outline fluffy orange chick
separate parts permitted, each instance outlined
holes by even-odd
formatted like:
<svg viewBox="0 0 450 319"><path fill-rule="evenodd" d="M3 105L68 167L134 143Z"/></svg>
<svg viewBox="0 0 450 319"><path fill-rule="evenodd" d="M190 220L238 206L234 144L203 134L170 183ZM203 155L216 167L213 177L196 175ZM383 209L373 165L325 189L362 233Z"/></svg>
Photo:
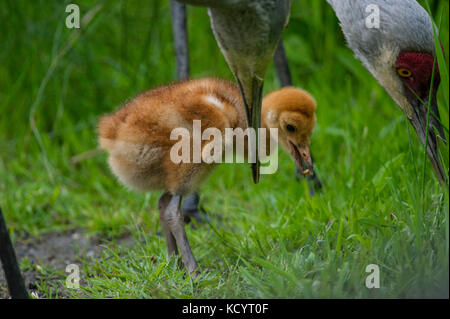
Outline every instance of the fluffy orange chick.
<svg viewBox="0 0 450 319"><path fill-rule="evenodd" d="M182 197L194 191L211 171L216 164L198 163L174 163L171 159L170 153L177 140L170 140L171 133L174 129L185 128L193 135L193 120L201 120L201 131L210 128L218 128L223 134L226 128L247 128L244 109L239 89L231 82L213 78L208 78L181 82L151 90L143 93L114 113L101 118L98 125L100 146L109 152L109 164L113 172L123 184L131 188L145 191L160 190L164 191L159 200L158 205L162 225L164 229L169 256L181 250L183 264L191 274L198 267L188 242L184 228L183 218L180 212ZM263 128L277 128L279 142L305 174L312 166L308 147L310 143L310 138L316 122L315 112L316 102L307 92L294 88L285 88L271 93L263 99L261 122ZM208 141L202 141L201 147L204 148ZM268 133L267 140L272 137Z"/></svg>

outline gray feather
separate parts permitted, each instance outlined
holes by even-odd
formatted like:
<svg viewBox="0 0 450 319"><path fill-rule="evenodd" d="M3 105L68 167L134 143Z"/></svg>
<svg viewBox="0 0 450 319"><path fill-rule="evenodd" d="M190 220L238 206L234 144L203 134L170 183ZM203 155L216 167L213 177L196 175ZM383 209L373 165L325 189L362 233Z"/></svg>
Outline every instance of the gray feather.
<svg viewBox="0 0 450 319"><path fill-rule="evenodd" d="M264 78L266 69L272 58L276 47L283 31L289 15L290 5L290 0L256 0L252 1L248 1L245 7L241 9L237 9L209 8L211 23L213 30L220 47L235 75L240 75L237 73L248 72Z"/></svg>
<svg viewBox="0 0 450 319"><path fill-rule="evenodd" d="M421 52L426 52L434 55L435 50L434 45L433 25L427 12L414 0L327 0L335 11L349 46L355 53L356 57L365 63L371 63L379 55L381 50ZM377 5L380 9L380 29L374 28L370 29L366 27L366 19L370 13L366 12L367 6L372 4Z"/></svg>

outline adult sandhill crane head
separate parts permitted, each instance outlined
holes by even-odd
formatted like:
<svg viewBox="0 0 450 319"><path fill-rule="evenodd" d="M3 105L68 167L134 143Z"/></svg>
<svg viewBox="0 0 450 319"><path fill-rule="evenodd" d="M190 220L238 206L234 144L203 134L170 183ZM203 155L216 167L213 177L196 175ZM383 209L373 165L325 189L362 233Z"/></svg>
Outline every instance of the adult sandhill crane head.
<svg viewBox="0 0 450 319"><path fill-rule="evenodd" d="M261 123L261 108L264 78L265 74L288 19L292 0L177 0L188 4L207 6L213 31L219 46L226 60L238 83L243 98L248 126L256 129L256 134ZM256 184L259 179L259 164L258 159L256 164L252 166L253 172L253 178Z"/></svg>
<svg viewBox="0 0 450 319"><path fill-rule="evenodd" d="M438 154L438 136L445 141L445 135L441 123L436 99L436 95L440 80L439 70L436 62L433 24L427 12L414 0L328 0L336 13L349 46L354 51L355 55L380 83L407 116L424 146L427 142L427 153L438 178L441 183L445 182L446 175L439 161ZM376 14L377 9L379 14L379 25L366 23L371 14ZM426 125L429 113L429 126Z"/></svg>

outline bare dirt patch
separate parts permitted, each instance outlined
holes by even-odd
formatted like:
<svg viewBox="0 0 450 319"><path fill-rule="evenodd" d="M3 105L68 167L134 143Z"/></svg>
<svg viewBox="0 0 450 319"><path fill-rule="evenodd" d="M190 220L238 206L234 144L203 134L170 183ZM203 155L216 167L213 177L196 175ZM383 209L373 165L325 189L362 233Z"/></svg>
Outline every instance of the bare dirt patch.
<svg viewBox="0 0 450 319"><path fill-rule="evenodd" d="M21 263L22 273L24 277L27 290L31 293L36 291L37 287L45 281L50 282L51 285L58 289L59 293L58 297L64 298L69 296L64 284L66 276L65 270L68 264L77 264L81 267L81 261L86 262L93 262L111 241L109 241L97 236L89 236L78 229L64 233L48 233L38 238L32 237L18 240L14 245L17 257ZM0 298L9 298L6 282L3 270L0 266ZM134 246L134 240L129 234L115 241L118 244L123 245Z"/></svg>

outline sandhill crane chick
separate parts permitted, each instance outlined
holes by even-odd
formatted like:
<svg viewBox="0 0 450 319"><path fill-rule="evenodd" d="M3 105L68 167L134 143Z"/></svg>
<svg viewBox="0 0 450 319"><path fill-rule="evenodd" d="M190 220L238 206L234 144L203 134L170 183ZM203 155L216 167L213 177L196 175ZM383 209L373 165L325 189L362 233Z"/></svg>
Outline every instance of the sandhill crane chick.
<svg viewBox="0 0 450 319"><path fill-rule="evenodd" d="M162 225L164 229L169 256L181 250L183 264L191 274L198 268L188 242L184 228L183 218L180 212L182 197L196 190L200 184L216 164L198 163L174 163L170 158L171 149L178 141L170 139L171 132L178 128L184 128L192 132L193 120L200 120L202 133L206 128L216 128L223 132L227 128L247 128L244 106L237 86L225 80L209 78L177 83L148 91L140 95L113 114L103 116L99 122L99 142L102 148L109 152L109 164L113 172L123 184L133 189L148 191L159 190L164 191L159 200L158 205ZM272 92L263 99L262 108L262 128L278 128L278 140L294 161L299 169L305 173L312 169L312 163L309 152L310 138L316 122L315 110L316 104L311 95L302 90L291 87ZM202 141L202 149L208 141ZM266 143L266 147L270 147L270 143ZM273 138L268 134L267 139Z"/></svg>

